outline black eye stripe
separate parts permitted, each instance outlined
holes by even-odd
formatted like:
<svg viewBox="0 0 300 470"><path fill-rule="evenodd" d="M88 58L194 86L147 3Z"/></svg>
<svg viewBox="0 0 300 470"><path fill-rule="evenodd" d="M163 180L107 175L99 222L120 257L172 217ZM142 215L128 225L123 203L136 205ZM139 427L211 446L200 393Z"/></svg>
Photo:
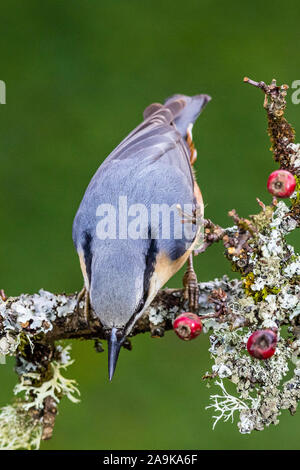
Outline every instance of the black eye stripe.
<svg viewBox="0 0 300 470"><path fill-rule="evenodd" d="M144 281L144 304L146 301L148 296L148 292L149 290L151 277L154 271L155 264L158 251L157 240L155 239L151 239L150 236L150 228L148 233L150 241L149 247L146 256L145 262Z"/></svg>
<svg viewBox="0 0 300 470"><path fill-rule="evenodd" d="M150 241L147 253L145 257L145 265L143 285L143 297L139 303L135 311L127 323L125 327L125 332L128 327L133 322L135 318L140 312L144 306L147 299L150 285L151 277L154 271L156 261L156 257L158 252L157 240L151 238L151 229L149 226L148 233L148 240Z"/></svg>
<svg viewBox="0 0 300 470"><path fill-rule="evenodd" d="M84 254L84 258L86 267L87 274L89 281L90 284L91 282L91 269L92 259L91 244L92 238L90 233L86 231L85 233L84 231L84 242L82 246Z"/></svg>

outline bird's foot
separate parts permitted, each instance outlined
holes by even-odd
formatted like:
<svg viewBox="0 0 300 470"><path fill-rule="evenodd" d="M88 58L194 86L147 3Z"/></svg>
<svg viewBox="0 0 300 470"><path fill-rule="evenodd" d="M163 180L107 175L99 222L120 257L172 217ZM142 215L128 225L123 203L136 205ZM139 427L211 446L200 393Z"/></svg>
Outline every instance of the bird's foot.
<svg viewBox="0 0 300 470"><path fill-rule="evenodd" d="M75 310L78 315L83 322L87 324L89 323L90 305L90 301L89 294L88 290L84 287L83 288L79 293L77 297L77 301ZM84 307L83 312L80 308L80 303L84 298Z"/></svg>
<svg viewBox="0 0 300 470"><path fill-rule="evenodd" d="M182 218L181 223L190 223L197 226L204 223L202 207L198 204L196 204L194 210L193 208L192 214L190 214L182 210L181 206L178 203L176 207L177 209L179 214Z"/></svg>
<svg viewBox="0 0 300 470"><path fill-rule="evenodd" d="M193 312L197 310L198 304L199 290L198 285L197 276L192 265L189 262L189 264L183 278L184 293L183 294L184 300L188 300L189 308L190 311Z"/></svg>

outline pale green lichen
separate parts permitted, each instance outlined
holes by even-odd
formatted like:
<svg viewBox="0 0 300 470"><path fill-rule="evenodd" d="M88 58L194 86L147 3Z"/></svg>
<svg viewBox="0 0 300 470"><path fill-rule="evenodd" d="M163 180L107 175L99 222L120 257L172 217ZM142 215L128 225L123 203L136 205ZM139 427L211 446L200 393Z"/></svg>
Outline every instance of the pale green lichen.
<svg viewBox="0 0 300 470"><path fill-rule="evenodd" d="M221 388L221 394L215 394L210 397L212 403L205 408L208 409L212 408L218 414L213 416L214 421L213 426L213 430L220 419L226 422L231 419L232 424L234 420L234 416L236 412L243 413L241 412L250 410L249 405L239 398L228 393L226 389L222 380L216 380L215 384ZM259 399L252 399L250 398L252 409L256 409L259 403ZM241 433L246 433L247 425L245 428L244 424Z"/></svg>
<svg viewBox="0 0 300 470"><path fill-rule="evenodd" d="M32 363L21 357L19 359L19 364L16 369L20 376L20 383L15 386L13 394L22 396L11 406L6 406L0 410L0 449L39 449L43 428L42 414L46 398L52 398L57 405L64 395L75 404L80 400L76 397L80 395L75 380L66 378L61 374L65 369L73 363L69 356L70 346L65 347L57 346L56 351L57 359L50 362L48 371L45 378L39 369L39 365Z"/></svg>
<svg viewBox="0 0 300 470"><path fill-rule="evenodd" d="M9 306L6 301L0 300L0 315L3 320L3 330L15 335L23 330L24 325L30 324L30 329L35 335L39 333L46 333L51 331L55 317L64 317L73 314L76 303L76 298L65 295L56 295L47 291L40 289L39 293L31 295L23 294L17 299L9 298Z"/></svg>
<svg viewBox="0 0 300 470"><path fill-rule="evenodd" d="M169 320L173 321L176 317L177 316L179 311L179 307L175 305L167 310L166 308L162 306L154 307L150 306L147 311L150 323L155 326L162 324L167 320Z"/></svg>
<svg viewBox="0 0 300 470"><path fill-rule="evenodd" d="M40 382L41 378L39 372L30 372L24 373L21 377L20 383L15 386L14 391L15 396L23 392L25 401L23 404L23 408L27 410L31 408L38 409L43 409L44 401L47 397L51 397L58 403L63 395L65 396L74 403L78 403L80 400L75 396L81 394L76 386L76 381L72 379L67 379L62 375L61 371L64 370L75 361L69 359L69 353L70 346L69 346L62 350L64 360L60 361L54 361L50 363L51 371L51 379L42 382L39 386L34 385Z"/></svg>
<svg viewBox="0 0 300 470"><path fill-rule="evenodd" d="M233 314L246 320L248 326L232 330L232 326L225 322L217 330L211 325L214 330L210 337L210 352L214 362L211 376L222 389L222 395L212 395L213 404L208 407L218 411L218 415L214 416L214 427L220 419L226 420L232 419L235 412L239 413L238 427L241 433L248 433L254 430L261 430L266 426L277 423L282 409L288 409L294 413L300 396L300 351L299 340L292 342L287 339L282 327L295 321L300 312L300 286L297 280L300 270L300 257L294 251L293 247L287 244L285 235L296 228L295 220L290 217L288 205L280 201L271 217L268 213L268 222L260 233L248 243L254 249L251 257L252 271L243 279L244 289L243 294L233 295L227 306ZM260 361L251 357L246 350L247 339L254 330L275 327L278 331L278 344L274 356L266 361ZM228 394L222 380L230 380L236 387L237 397ZM291 358L295 365L294 378L286 382L284 380L291 367Z"/></svg>
<svg viewBox="0 0 300 470"><path fill-rule="evenodd" d="M3 407L0 411L0 450L20 450L18 449L34 450L39 449L42 435L42 422L34 418L26 411L21 403L16 403L16 404Z"/></svg>

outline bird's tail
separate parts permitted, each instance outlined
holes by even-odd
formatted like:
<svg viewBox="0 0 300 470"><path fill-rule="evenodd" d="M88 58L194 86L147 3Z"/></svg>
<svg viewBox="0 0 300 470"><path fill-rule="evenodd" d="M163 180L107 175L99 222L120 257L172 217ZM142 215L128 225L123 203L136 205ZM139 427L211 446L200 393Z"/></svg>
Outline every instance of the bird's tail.
<svg viewBox="0 0 300 470"><path fill-rule="evenodd" d="M189 96L177 94L172 96L165 101L164 106L168 108L172 111L173 108L176 111L179 107L180 102L183 106L178 113L175 112L174 121L176 127L185 139L189 126L194 124L194 123L206 105L211 99L210 95L202 94L196 95L191 97Z"/></svg>
<svg viewBox="0 0 300 470"><path fill-rule="evenodd" d="M158 103L154 103L147 107L144 112L144 118L145 120L152 116L163 117L165 122L173 122L178 130L185 139L186 137L188 128L195 122L202 110L211 99L210 95L202 94L196 95L191 97L183 94L176 94L166 99L164 105Z"/></svg>

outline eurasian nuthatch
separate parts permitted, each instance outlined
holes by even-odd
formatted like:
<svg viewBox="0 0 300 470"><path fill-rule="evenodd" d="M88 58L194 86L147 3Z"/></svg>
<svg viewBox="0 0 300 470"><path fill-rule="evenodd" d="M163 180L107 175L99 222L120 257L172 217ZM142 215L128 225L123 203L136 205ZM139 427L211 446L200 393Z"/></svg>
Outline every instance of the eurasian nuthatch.
<svg viewBox="0 0 300 470"><path fill-rule="evenodd" d="M185 280L186 294L192 307L197 303L197 285L192 263L192 251L197 241L197 230L194 223L182 224L182 214L189 212L191 221L197 207L203 215L203 200L192 169L196 156L191 133L192 126L210 97L202 94L191 97L183 95L175 95L167 99L163 105L156 103L149 105L144 112L144 121L126 137L101 165L88 186L73 223L73 240L79 256L86 295L94 312L107 332L108 348L109 378L112 379L121 347L137 320L151 303L159 289L188 261L189 265ZM177 210L167 216L167 231L164 217L163 208L192 208L181 212ZM179 223L181 228L180 236L174 227Z"/></svg>

